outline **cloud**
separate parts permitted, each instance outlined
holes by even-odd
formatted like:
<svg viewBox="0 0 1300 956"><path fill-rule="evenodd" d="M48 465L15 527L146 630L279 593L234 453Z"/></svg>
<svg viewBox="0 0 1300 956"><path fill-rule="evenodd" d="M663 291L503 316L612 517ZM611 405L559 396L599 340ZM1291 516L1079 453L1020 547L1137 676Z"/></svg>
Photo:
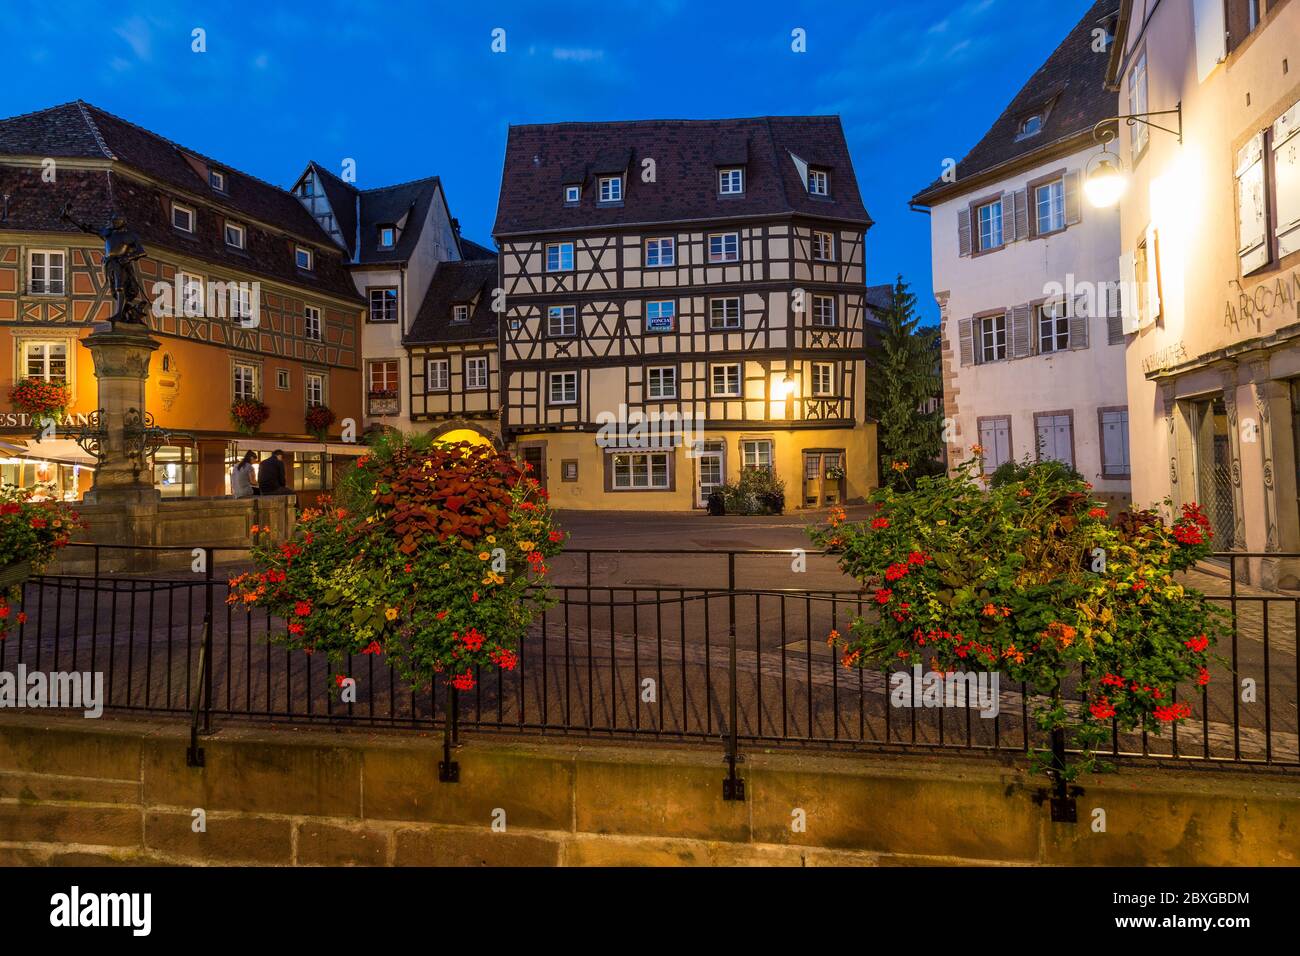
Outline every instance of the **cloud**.
<svg viewBox="0 0 1300 956"><path fill-rule="evenodd" d="M114 32L130 46L137 58L148 62L152 56L152 36L149 24L141 16L134 16L115 27Z"/></svg>
<svg viewBox="0 0 1300 956"><path fill-rule="evenodd" d="M604 49L578 48L557 48L552 49L552 56L555 60L575 62L587 62L603 60L605 53Z"/></svg>

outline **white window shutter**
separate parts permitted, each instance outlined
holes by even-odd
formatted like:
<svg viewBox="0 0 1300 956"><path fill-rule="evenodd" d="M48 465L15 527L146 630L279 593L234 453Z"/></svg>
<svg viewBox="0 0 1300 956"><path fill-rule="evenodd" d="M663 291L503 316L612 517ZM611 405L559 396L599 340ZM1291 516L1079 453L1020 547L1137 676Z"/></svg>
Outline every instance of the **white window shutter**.
<svg viewBox="0 0 1300 956"><path fill-rule="evenodd" d="M959 252L960 256L968 258L971 254L971 215L969 207L963 207L958 212Z"/></svg>
<svg viewBox="0 0 1300 956"><path fill-rule="evenodd" d="M974 348L973 341L972 320L968 318L959 321L959 349L960 365L965 366L974 364Z"/></svg>
<svg viewBox="0 0 1300 956"><path fill-rule="evenodd" d="M1138 298L1140 291L1137 283L1135 255L1130 251L1120 255L1120 312L1122 319L1122 328L1125 335L1136 333L1139 329L1140 312L1138 306Z"/></svg>
<svg viewBox="0 0 1300 956"><path fill-rule="evenodd" d="M1195 45L1196 50L1198 81L1203 83L1219 62L1226 58L1226 28L1224 0L1194 0Z"/></svg>
<svg viewBox="0 0 1300 956"><path fill-rule="evenodd" d="M1010 329L1010 358L1021 358L1031 355L1033 351L1033 339L1030 318L1031 308L1027 304L1014 307L1008 312L1008 325Z"/></svg>
<svg viewBox="0 0 1300 956"><path fill-rule="evenodd" d="M1014 192L1016 238L1021 239L1027 239L1029 235L1028 197L1026 188Z"/></svg>
<svg viewBox="0 0 1300 956"><path fill-rule="evenodd" d="M1275 121L1273 128L1273 178L1277 220L1276 233L1279 243L1278 255L1283 257L1300 250L1300 102L1297 102Z"/></svg>
<svg viewBox="0 0 1300 956"><path fill-rule="evenodd" d="M1066 225L1072 225L1080 222L1082 215L1082 207L1079 184L1079 171L1066 172L1063 178L1064 205L1065 207Z"/></svg>
<svg viewBox="0 0 1300 956"><path fill-rule="evenodd" d="M1146 285L1148 306L1147 315L1152 322L1161 317L1161 303L1160 282L1158 233L1154 225L1149 225L1147 229L1147 276L1144 277Z"/></svg>
<svg viewBox="0 0 1300 956"><path fill-rule="evenodd" d="M1072 303L1066 303L1070 309L1069 328L1070 350L1085 349L1089 347L1089 329L1092 309L1087 305L1087 295L1081 295Z"/></svg>
<svg viewBox="0 0 1300 956"><path fill-rule="evenodd" d="M1242 275L1248 274L1268 263L1269 257L1267 219L1267 203L1264 180L1264 131L1259 131L1238 151L1235 171L1240 245L1238 253Z"/></svg>
<svg viewBox="0 0 1300 956"><path fill-rule="evenodd" d="M1010 192L1004 192L1001 199L1002 219L1004 233L1003 237L1004 243L1009 243L1023 237L1019 236L1016 231L1016 224L1014 194Z"/></svg>

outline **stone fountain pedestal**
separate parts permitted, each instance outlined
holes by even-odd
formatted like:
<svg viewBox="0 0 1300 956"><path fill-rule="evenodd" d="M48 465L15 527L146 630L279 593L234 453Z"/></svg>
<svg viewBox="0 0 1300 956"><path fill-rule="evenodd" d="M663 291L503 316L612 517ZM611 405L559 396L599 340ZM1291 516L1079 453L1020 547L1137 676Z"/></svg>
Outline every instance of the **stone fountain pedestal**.
<svg viewBox="0 0 1300 956"><path fill-rule="evenodd" d="M123 324L97 323L92 334L80 341L91 353L98 385L101 461L96 469L93 487L85 494L85 501L98 504L119 504L123 506L156 506L161 497L154 485L151 464L138 437L132 435L132 429L141 430L146 422L146 385L151 354L161 346L145 327Z"/></svg>

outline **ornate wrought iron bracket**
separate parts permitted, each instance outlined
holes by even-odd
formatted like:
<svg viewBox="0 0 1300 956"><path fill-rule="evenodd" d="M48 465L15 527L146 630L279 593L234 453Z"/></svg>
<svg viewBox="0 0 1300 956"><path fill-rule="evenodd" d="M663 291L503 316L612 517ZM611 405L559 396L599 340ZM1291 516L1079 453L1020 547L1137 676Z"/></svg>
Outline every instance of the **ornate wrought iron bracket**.
<svg viewBox="0 0 1300 956"><path fill-rule="evenodd" d="M1104 119L1095 124L1093 131L1094 139L1104 144L1114 140L1116 135L1110 126L1120 120L1124 120L1127 126L1131 127L1140 123L1176 136L1179 143L1183 143L1181 101L1175 109L1134 114L1122 114ZM1148 118L1158 116L1177 116L1177 128L1173 129L1151 122Z"/></svg>
<svg viewBox="0 0 1300 956"><path fill-rule="evenodd" d="M124 415L124 429L125 451L128 456L138 462L142 469L152 462L158 448L172 443L175 438L182 437L181 433L173 432L155 425L152 413L141 411L135 408L129 408Z"/></svg>
<svg viewBox="0 0 1300 956"><path fill-rule="evenodd" d="M82 450L95 459L97 463L102 463L104 456L102 445L107 433L103 423L104 409L97 409L86 414L87 423L63 429L55 428L55 435L47 435L45 426L39 427L33 439L39 443L43 438L59 436L69 438L75 442Z"/></svg>

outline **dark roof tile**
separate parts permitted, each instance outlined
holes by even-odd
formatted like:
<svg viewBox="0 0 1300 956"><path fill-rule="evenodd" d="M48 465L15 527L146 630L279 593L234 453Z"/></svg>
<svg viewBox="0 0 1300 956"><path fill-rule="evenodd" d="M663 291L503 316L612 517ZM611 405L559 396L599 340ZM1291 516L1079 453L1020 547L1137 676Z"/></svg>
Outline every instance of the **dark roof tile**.
<svg viewBox="0 0 1300 956"><path fill-rule="evenodd" d="M403 340L408 344L433 344L445 342L495 340L497 336L497 316L492 310L492 293L497 285L497 261L494 256L491 260L445 261L438 264L416 318ZM452 307L455 303L471 305L469 322L452 323Z"/></svg>

